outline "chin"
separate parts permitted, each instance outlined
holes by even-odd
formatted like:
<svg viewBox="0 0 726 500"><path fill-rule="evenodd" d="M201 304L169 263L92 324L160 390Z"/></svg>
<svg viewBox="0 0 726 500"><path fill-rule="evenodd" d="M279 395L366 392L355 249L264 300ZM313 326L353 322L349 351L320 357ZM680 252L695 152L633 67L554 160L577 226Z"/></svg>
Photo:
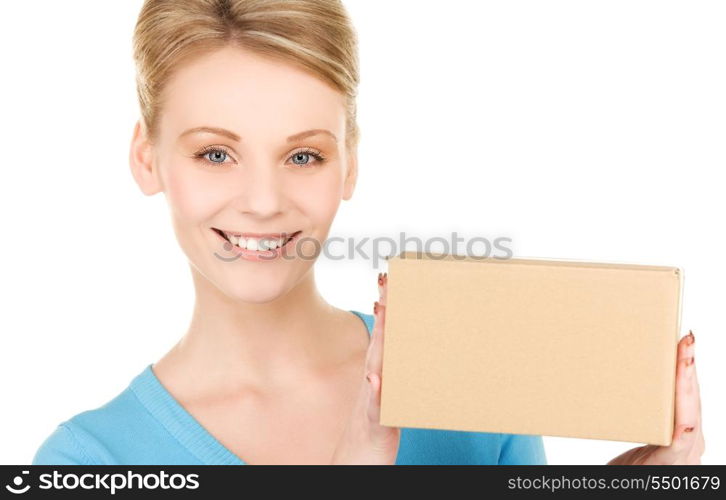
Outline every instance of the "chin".
<svg viewBox="0 0 726 500"><path fill-rule="evenodd" d="M269 279L253 280L248 281L230 282L228 278L223 278L224 282L223 286L223 290L225 294L236 302L253 303L261 304L273 301L286 294L294 284L281 281L273 281Z"/></svg>

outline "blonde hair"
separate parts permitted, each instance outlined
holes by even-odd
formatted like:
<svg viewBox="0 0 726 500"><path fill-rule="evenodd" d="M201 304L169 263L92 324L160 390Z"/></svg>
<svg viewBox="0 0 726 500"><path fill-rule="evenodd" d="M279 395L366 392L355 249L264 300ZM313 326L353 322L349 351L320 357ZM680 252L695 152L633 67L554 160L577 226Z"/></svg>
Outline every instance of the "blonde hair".
<svg viewBox="0 0 726 500"><path fill-rule="evenodd" d="M232 44L304 68L331 85L345 96L346 108L346 145L351 148L358 145L359 133L356 117L356 98L359 79L358 45L355 30L340 0L146 0L140 12L133 36L133 55L136 66L136 82L141 114L152 141L157 137L163 90L175 70L187 59Z"/></svg>

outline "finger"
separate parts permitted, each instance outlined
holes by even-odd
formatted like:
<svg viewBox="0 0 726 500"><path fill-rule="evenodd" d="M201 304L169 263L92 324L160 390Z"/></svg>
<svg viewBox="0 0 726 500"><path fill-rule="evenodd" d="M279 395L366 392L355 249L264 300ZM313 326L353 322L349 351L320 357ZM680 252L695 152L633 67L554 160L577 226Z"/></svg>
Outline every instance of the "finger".
<svg viewBox="0 0 726 500"><path fill-rule="evenodd" d="M367 416L372 423L378 424L380 419L380 394L381 380L379 376L373 372L368 375L369 387L369 402L367 410Z"/></svg>
<svg viewBox="0 0 726 500"><path fill-rule="evenodd" d="M386 450L394 446L397 448L400 442L400 428L380 425L382 378L374 374L370 374L369 383L369 403L367 413L368 420L370 424L368 429L369 435L372 440L372 444L380 449Z"/></svg>
<svg viewBox="0 0 726 500"><path fill-rule="evenodd" d="M672 446L680 450L690 449L698 439L700 423L700 401L699 390L695 372L695 338L691 332L679 341L677 350L678 354L676 373L675 418L675 426Z"/></svg>
<svg viewBox="0 0 726 500"><path fill-rule="evenodd" d="M385 306L378 301L374 302L374 324L371 339L366 357L365 366L365 370L370 392L369 397L374 399L369 405L370 416L377 424L379 413L376 415L375 407L380 405L380 391L382 375L383 339L383 334L385 319ZM379 273L378 277L379 295L380 298L385 298L386 282L386 275ZM373 405L373 409L370 409L370 405Z"/></svg>
<svg viewBox="0 0 726 500"><path fill-rule="evenodd" d="M373 306L374 324L372 331L371 338L367 352L365 366L366 372L376 370L376 358L382 356L378 351L383 348L381 346L381 324L379 319L378 310L381 304L381 299L385 298L386 280L384 273L379 273L377 279L377 283L379 291L379 300L375 302Z"/></svg>
<svg viewBox="0 0 726 500"><path fill-rule="evenodd" d="M371 343L367 354L366 365L366 372L377 374L380 378L382 375L383 343L384 339L385 315L386 307L376 301L374 304L374 314L375 318L372 333Z"/></svg>
<svg viewBox="0 0 726 500"><path fill-rule="evenodd" d="M388 280L387 273L379 273L378 281L379 291L379 303L387 306L387 284Z"/></svg>
<svg viewBox="0 0 726 500"><path fill-rule="evenodd" d="M701 416L702 418L701 409L700 386L698 381L697 370L697 366L695 362L695 338L692 332L688 332L691 336L691 346L693 354L693 359L692 372L696 397L698 404L697 406L698 410L698 421L699 429L701 426Z"/></svg>
<svg viewBox="0 0 726 500"><path fill-rule="evenodd" d="M692 455L694 458L687 463L700 464L700 458L705 451L705 440L703 430L702 415L701 406L700 387L697 374L697 366L695 362L695 354L694 357L694 361L692 366L695 391L697 402L697 419L695 443L692 449ZM694 351L695 353L695 337L692 336Z"/></svg>
<svg viewBox="0 0 726 500"><path fill-rule="evenodd" d="M705 439L704 441L702 426L698 426L698 434L696 437L694 446L690 450L690 452L687 457L686 464L701 464L701 458L705 450Z"/></svg>

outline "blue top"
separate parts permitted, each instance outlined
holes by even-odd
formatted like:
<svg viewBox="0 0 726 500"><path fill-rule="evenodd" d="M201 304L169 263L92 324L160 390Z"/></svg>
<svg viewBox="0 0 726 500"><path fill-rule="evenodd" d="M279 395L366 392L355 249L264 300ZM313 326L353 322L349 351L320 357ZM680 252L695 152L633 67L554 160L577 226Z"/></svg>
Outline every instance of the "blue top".
<svg viewBox="0 0 726 500"><path fill-rule="evenodd" d="M224 446L181 406L163 386L148 365L119 395L99 408L83 412L61 423L43 442L33 458L32 465L71 465L75 464L104 465L204 465L230 464L245 465L244 461ZM413 428L402 428L396 465L425 464L547 464L541 436L470 432ZM371 335L374 319L372 315L351 311L363 320Z"/></svg>

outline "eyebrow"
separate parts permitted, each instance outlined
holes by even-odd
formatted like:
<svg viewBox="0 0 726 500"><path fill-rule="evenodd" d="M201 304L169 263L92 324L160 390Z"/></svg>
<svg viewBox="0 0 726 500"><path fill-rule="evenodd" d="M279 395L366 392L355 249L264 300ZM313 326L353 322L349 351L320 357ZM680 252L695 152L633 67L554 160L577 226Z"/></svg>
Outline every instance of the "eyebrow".
<svg viewBox="0 0 726 500"><path fill-rule="evenodd" d="M188 129L179 135L180 138L193 133L209 133L224 136L236 142L240 142L240 136L229 130L223 128L202 126ZM312 129L289 136L286 140L287 142L291 142L315 135L322 134L330 135L337 144L338 140L337 137L330 131L326 129Z"/></svg>

